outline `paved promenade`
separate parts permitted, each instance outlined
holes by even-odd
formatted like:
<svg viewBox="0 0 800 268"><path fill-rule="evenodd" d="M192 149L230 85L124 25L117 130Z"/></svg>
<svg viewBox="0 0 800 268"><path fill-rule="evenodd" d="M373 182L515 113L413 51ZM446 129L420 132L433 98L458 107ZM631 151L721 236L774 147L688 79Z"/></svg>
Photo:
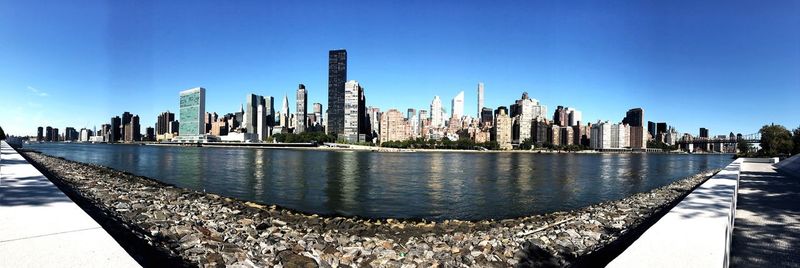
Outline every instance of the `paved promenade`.
<svg viewBox="0 0 800 268"><path fill-rule="evenodd" d="M3 141L0 145L0 267L139 267L139 265L106 231L20 155Z"/></svg>
<svg viewBox="0 0 800 268"><path fill-rule="evenodd" d="M763 163L750 163L744 162L741 174L735 222L731 250L731 267L800 267L800 178L792 177L776 172L771 164Z"/></svg>

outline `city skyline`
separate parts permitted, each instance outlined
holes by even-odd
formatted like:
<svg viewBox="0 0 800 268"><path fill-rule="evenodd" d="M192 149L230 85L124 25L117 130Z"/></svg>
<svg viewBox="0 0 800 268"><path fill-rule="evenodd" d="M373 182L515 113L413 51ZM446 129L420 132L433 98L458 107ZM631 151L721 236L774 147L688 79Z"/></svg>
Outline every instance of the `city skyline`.
<svg viewBox="0 0 800 268"><path fill-rule="evenodd" d="M480 81L485 84L485 106L493 109L512 104L523 91L549 107L563 106L581 109L585 123L600 120L621 121L626 110L640 106L647 111L647 121L667 122L681 131L695 135L700 127L709 128L712 136L730 132L753 133L764 124L775 123L793 127L800 120L790 104L800 93L800 51L790 45L800 42L800 36L786 34L800 26L800 19L785 12L796 9L796 3L786 3L786 7L759 8L760 14L741 5L721 8L718 15L702 19L716 5L705 3L694 5L696 13L682 14L681 21L710 22L713 26L700 26L693 31L683 24L675 26L689 32L674 38L657 37L654 29L645 29L628 24L643 18L627 16L617 20L562 7L546 5L527 6L513 12L500 5L493 9L509 12L508 18L478 32L489 38L508 36L527 44L500 45L493 40L487 45L469 45L460 43L469 35L462 31L441 37L448 45L415 46L405 43L394 46L373 43L393 38L382 34L373 38L353 33L326 36L319 44L293 47L277 44L257 48L243 42L252 39L261 45L275 43L283 37L299 38L330 29L315 20L307 23L316 30L269 29L267 37L257 39L254 33L229 32L224 29L213 31L206 37L227 36L232 38L224 44L212 42L209 46L189 46L186 53L178 53L177 47L156 41L166 29L177 30L179 38L202 31L163 17L156 11L176 11L178 7L210 13L211 8L202 4L193 7L153 4L133 7L115 3L105 8L61 6L62 10L41 9L44 14L53 13L53 22L37 22L23 25L37 4L16 4L20 14L3 14L0 18L0 36L7 37L9 48L0 53L7 62L0 70L4 77L1 122L7 133L33 136L38 126L68 127L93 129L107 123L109 117L128 111L140 116L142 129L154 126L158 115L166 110L179 111L174 99L175 91L196 87L207 88L207 111L222 114L238 111L248 94L275 96L294 96L298 84L307 85L308 103L321 103L326 111L328 67L325 61L327 51L339 48L348 49L347 80L357 80L369 89L367 106L404 111L408 108L427 110L434 95L441 96L443 110L451 111L450 97L464 90L465 115L477 115L475 87ZM419 28L427 22L439 30L467 28L443 19L433 19L426 11L399 30L420 30L420 36L430 36L431 31ZM788 95L777 99L770 109L747 109L747 117L736 113L751 102L746 98L725 97L731 93L745 95L755 93ZM539 27L520 14L530 10L583 15L576 21L558 19ZM362 14L336 25L371 31L391 28L384 23L368 26L353 22L360 17L377 21L376 15ZM656 29L672 35L682 32L665 27L676 23L676 19L664 15L650 20ZM460 22L479 11L480 6L471 4L456 9L450 18ZM632 4L618 7L594 7L612 13L634 10L652 12L656 7ZM591 28L587 20L613 26L606 32L593 34L585 39L576 37ZM115 12L121 17L103 23L110 29L96 29L91 27L104 12ZM58 56L41 42L52 39L69 41L55 51L75 56ZM245 23L280 26L278 22L228 19L226 26L240 26ZM515 21L519 21L519 29L492 34L487 31ZM150 18L148 27L143 28L120 21L140 17ZM244 46L241 52L226 58L216 50L233 46ZM205 64L226 66L213 68L183 68L198 59ZM576 44L596 38L602 48L583 48ZM89 27L84 41L69 35L82 27ZM365 9L394 14L386 7L365 5ZM119 36L127 33L150 38L138 41ZM530 29L542 37L522 37L520 31ZM714 27L725 29L708 38L703 37ZM266 5L278 9L296 10L304 7ZM644 46L630 51L631 56L621 53L626 46ZM560 24L572 30L553 36ZM494 15L488 14L472 23L486 23ZM619 36L622 31L645 37L634 38ZM748 34L755 34L764 40L744 40ZM450 5L425 5L437 11ZM228 10L244 12L242 7L226 6ZM87 51L99 45L105 53ZM191 56L212 52L208 59ZM754 23L756 27L738 29L740 25ZM735 42L737 46L722 46L719 42ZM87 12L86 18L75 18L79 12ZM143 53L150 56L143 59L133 59ZM556 51L553 57L538 54ZM665 46L655 45L655 41L666 41ZM323 11L312 8L309 12L316 14ZM65 33L53 32L65 26ZM401 55L395 50L407 47ZM721 51L710 51L710 44ZM606 95L619 96L615 98L601 98ZM469 55L475 60L462 60ZM400 32L406 36L416 33Z"/></svg>

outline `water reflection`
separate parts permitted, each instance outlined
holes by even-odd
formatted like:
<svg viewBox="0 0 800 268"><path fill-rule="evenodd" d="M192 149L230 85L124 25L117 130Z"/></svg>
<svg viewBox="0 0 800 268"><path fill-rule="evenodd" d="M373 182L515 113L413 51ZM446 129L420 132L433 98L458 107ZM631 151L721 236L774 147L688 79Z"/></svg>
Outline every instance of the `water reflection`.
<svg viewBox="0 0 800 268"><path fill-rule="evenodd" d="M604 201L617 199L667 184L675 179L694 174L703 169L724 166L732 161L728 155L598 154L583 155L579 154L475 153L387 153L235 148L209 148L75 144L39 144L30 146L48 154L73 160L103 165L149 177L182 187L270 204L275 204L311 213L354 215L369 217L415 217L433 219L460 219L507 218L576 208Z"/></svg>

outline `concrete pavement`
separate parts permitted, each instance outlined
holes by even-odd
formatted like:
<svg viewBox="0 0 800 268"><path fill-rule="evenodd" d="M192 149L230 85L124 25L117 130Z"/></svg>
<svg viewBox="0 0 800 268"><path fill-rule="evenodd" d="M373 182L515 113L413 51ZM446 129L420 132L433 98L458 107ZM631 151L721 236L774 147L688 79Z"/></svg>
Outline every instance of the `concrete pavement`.
<svg viewBox="0 0 800 268"><path fill-rule="evenodd" d="M800 267L800 177L777 172L772 164L762 163L749 163L745 162L743 166L740 181L738 200L731 250L731 267Z"/></svg>
<svg viewBox="0 0 800 268"><path fill-rule="evenodd" d="M97 222L96 222L54 185L41 173L5 142L0 142L0 267L141 267Z"/></svg>

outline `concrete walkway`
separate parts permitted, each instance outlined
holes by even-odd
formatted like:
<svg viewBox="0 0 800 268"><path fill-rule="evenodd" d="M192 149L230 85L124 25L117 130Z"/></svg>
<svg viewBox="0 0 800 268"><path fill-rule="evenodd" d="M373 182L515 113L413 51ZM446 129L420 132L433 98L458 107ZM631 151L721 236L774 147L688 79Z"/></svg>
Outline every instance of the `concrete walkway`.
<svg viewBox="0 0 800 268"><path fill-rule="evenodd" d="M792 177L776 172L771 164L763 163L752 163L744 162L740 179L737 207L731 249L731 267L800 267L800 178Z"/></svg>
<svg viewBox="0 0 800 268"><path fill-rule="evenodd" d="M138 263L96 222L3 140L0 144L0 267L139 267Z"/></svg>

